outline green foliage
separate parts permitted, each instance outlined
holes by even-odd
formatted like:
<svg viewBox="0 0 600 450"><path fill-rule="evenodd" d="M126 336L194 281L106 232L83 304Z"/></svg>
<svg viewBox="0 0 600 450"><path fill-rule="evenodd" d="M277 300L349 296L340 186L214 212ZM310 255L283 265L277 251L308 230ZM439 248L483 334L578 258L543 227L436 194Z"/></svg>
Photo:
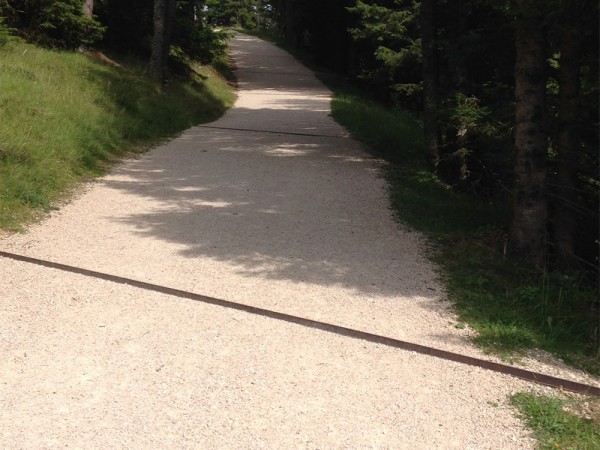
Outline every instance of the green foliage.
<svg viewBox="0 0 600 450"><path fill-rule="evenodd" d="M362 101L357 94L345 93L336 96L332 103L332 112L337 121L350 129L354 136L368 143L377 155L393 161L401 162L420 160L422 152L422 131L419 123L407 112L398 108L390 111L382 108L374 102Z"/></svg>
<svg viewBox="0 0 600 450"><path fill-rule="evenodd" d="M83 45L85 46L92 45L101 39L104 29L98 22L83 15L81 0L64 0L62 1L52 1L46 7L42 9L37 19L39 29L42 34L39 39L43 43L54 47L73 50Z"/></svg>
<svg viewBox="0 0 600 450"><path fill-rule="evenodd" d="M12 37L12 35L11 31L7 25L5 23L4 19L1 15L0 18L0 47L2 47L7 44Z"/></svg>
<svg viewBox="0 0 600 450"><path fill-rule="evenodd" d="M347 10L358 18L358 26L351 28L350 33L355 41L357 60L355 64L360 68L359 78L378 91L383 92L396 103L406 106L414 105L419 102L418 97L421 93L420 82L420 70L421 64L420 41L418 30L418 3L411 0L379 1L359 1L352 7Z"/></svg>
<svg viewBox="0 0 600 450"><path fill-rule="evenodd" d="M42 0L38 1L22 0L16 0L0 5L0 12L8 13L11 20L10 25L20 30L28 39L40 44L51 47L72 50L84 45L92 45L100 39L105 28L98 22L83 15L82 0Z"/></svg>
<svg viewBox="0 0 600 450"><path fill-rule="evenodd" d="M542 348L560 356L568 362L594 373L600 373L600 363L597 352L598 346L596 333L597 319L593 315L595 296L593 290L586 288L581 279L556 273L541 274L501 257L503 235L486 232L468 239L443 241L437 260L447 267L447 284L450 295L454 300L461 320L468 322L478 333L475 342L487 351L509 359L522 354L532 347Z"/></svg>
<svg viewBox="0 0 600 450"><path fill-rule="evenodd" d="M218 56L214 58L211 65L217 72L222 77L229 82L233 83L237 80L234 72L229 62L227 55L223 54Z"/></svg>
<svg viewBox="0 0 600 450"><path fill-rule="evenodd" d="M226 44L226 34L223 32L218 32L207 26L201 21L190 20L188 15L182 14L180 9L180 13L176 17L176 25L172 36L173 45L181 49L187 57L201 62L207 64L219 57L225 54Z"/></svg>
<svg viewBox="0 0 600 450"><path fill-rule="evenodd" d="M598 192L599 139L598 118L599 42L597 20L599 3L586 0L552 0L541 10L539 4L462 0L457 2L443 1L434 2L435 53L436 97L433 102L437 108L436 127L439 157L436 174L443 183L456 191L472 193L484 199L499 201L510 196L514 186L515 76L515 18L534 14L543 16L548 55L547 112L543 119L548 121L548 172L546 185L539 189L547 189L547 260L550 268L560 267L564 270L587 270L598 284ZM420 28L419 11L421 2L409 0L358 0L349 10L356 21L350 30L353 40L349 75L358 75L357 79L374 95L393 105L398 105L420 114L424 108L421 102ZM562 72L563 67L570 67L571 75ZM567 101L566 91L575 98Z"/></svg>
<svg viewBox="0 0 600 450"><path fill-rule="evenodd" d="M597 411L591 411L593 417L587 418L582 417L581 411L577 411L584 402L583 400L566 400L556 397L537 395L530 393L517 393L511 397L511 403L518 409L521 416L526 422L538 442L537 448L541 450L546 449L550 450L563 449L591 450L600 448L600 418ZM568 410L576 410L579 414L574 413ZM590 399L590 402L598 402Z"/></svg>
<svg viewBox="0 0 600 450"><path fill-rule="evenodd" d="M235 27L246 29L255 29L260 27L263 18L266 14L266 10L268 2L261 0L206 0L207 16L208 22L216 26Z"/></svg>
<svg viewBox="0 0 600 450"><path fill-rule="evenodd" d="M512 42L510 20L506 12L492 3L466 0L457 4L450 2L436 2L437 33L436 52L439 112L437 124L441 140L439 148L441 158L438 175L443 182L458 189L478 192L485 196L502 195L510 181L512 167L506 149L511 147L513 113L512 108L512 46L498 43ZM384 100L417 112L422 111L421 45L419 15L420 2L411 0L359 0L349 11L356 17L357 25L350 30L354 43L354 52L360 80L372 91L381 95Z"/></svg>
<svg viewBox="0 0 600 450"><path fill-rule="evenodd" d="M479 100L475 97L467 97L463 92L456 92L449 95L442 110L442 115L445 115L448 125L458 130L471 130L482 125L484 120L490 115L489 109L485 107L481 107Z"/></svg>
<svg viewBox="0 0 600 450"><path fill-rule="evenodd" d="M118 0L104 0L96 4L95 10L99 19L107 28L106 33L101 43L107 49L121 53L130 54L145 58L150 57L150 47L153 31L153 2L142 0L129 0L125 2ZM177 70L182 60L195 60L205 64L211 63L215 58L219 58L225 53L226 37L223 32L217 32L207 24L206 12L203 8L203 2L198 0L179 0L171 40L173 46L170 63L172 67Z"/></svg>
<svg viewBox="0 0 600 450"><path fill-rule="evenodd" d="M107 164L123 153L147 146L197 123L216 120L233 101L233 95L229 86L209 69L196 69L190 72L191 79L173 80L162 92L158 92L153 82L144 76L145 62L137 60L121 61L125 68L119 69L97 63L80 54L44 50L28 44L14 42L0 50L0 228L16 229L25 221L32 219L41 210L46 210L82 178L102 173Z"/></svg>
<svg viewBox="0 0 600 450"><path fill-rule="evenodd" d="M474 192L485 198L503 195L509 188L513 162L506 156L506 149L511 147L512 129L509 117L513 113L507 108L503 111L483 99L492 93L480 93L468 96L463 91L449 92L440 103L438 114L441 127L442 143L440 147L440 165L438 169L438 175L444 182L457 190ZM498 89L492 89L498 95ZM464 165L464 172L460 171Z"/></svg>

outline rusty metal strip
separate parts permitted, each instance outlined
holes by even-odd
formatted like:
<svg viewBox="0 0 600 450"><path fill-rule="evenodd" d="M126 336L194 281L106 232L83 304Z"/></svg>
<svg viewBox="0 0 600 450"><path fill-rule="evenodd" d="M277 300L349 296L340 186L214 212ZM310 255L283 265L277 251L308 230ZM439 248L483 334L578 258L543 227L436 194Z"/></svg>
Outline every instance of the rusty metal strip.
<svg viewBox="0 0 600 450"><path fill-rule="evenodd" d="M227 127L204 125L199 125L194 128L202 128L219 130L234 131L250 132L255 133L274 134L281 135L304 136L311 137L330 138L337 139L348 139L350 136L340 135L336 135L318 134L310 133L292 132L271 130L251 129L241 128Z"/></svg>
<svg viewBox="0 0 600 450"><path fill-rule="evenodd" d="M589 395L600 397L600 388L590 385L547 375L511 366L422 345L322 322L243 304L201 295L159 285L57 263L0 251L0 257L28 263L125 285L177 297L205 303L291 323L355 339L360 339L370 342L434 357L488 370L518 378L527 381L580 394Z"/></svg>

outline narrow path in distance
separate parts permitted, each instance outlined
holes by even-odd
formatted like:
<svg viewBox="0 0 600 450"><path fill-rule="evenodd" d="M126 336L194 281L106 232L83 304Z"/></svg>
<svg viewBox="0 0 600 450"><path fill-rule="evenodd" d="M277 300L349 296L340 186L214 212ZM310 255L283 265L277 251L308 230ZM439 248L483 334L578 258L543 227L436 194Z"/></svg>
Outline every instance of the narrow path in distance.
<svg viewBox="0 0 600 450"><path fill-rule="evenodd" d="M526 383L487 371L278 321L119 284L0 258L0 350L5 359L0 370L0 443L7 448L66 446L154 448L526 448L532 445L505 400L512 391L532 388ZM231 44L239 81L239 97L236 106L217 122L189 129L178 138L134 160L126 161L50 218L27 232L0 241L2 250L187 291L474 356L483 356L468 342L468 331L457 329L435 269L426 258L423 238L395 223L389 209L385 184L378 167L329 115L330 92L308 70L279 48L253 37L238 35Z"/></svg>

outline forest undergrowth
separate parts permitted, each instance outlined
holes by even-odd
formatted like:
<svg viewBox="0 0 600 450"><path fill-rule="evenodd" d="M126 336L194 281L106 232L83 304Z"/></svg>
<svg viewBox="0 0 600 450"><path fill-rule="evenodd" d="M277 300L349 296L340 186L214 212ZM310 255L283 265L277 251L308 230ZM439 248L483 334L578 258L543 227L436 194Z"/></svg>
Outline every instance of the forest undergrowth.
<svg viewBox="0 0 600 450"><path fill-rule="evenodd" d="M584 277L528 268L506 255L506 232L504 226L509 209L509 198L485 201L465 193L458 193L442 183L427 168L423 154L421 125L411 114L370 101L354 89L337 85L332 105L333 117L352 132L353 136L366 143L373 155L386 159L391 199L396 216L402 222L426 234L434 244L433 258L442 267L448 292L455 305L460 321L454 326L463 327L467 324L478 332L474 342L485 351L513 361L535 347L557 355L569 364L595 374L600 373L597 333L598 317L594 310L595 294L593 288L586 286Z"/></svg>

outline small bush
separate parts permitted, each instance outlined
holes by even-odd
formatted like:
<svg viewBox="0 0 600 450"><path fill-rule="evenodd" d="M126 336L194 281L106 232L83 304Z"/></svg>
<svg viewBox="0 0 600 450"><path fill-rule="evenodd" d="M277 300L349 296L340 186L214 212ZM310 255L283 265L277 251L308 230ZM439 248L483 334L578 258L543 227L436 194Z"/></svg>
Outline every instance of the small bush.
<svg viewBox="0 0 600 450"><path fill-rule="evenodd" d="M3 47L11 38L12 37L10 28L5 24L4 19L4 18L0 16L0 47Z"/></svg>
<svg viewBox="0 0 600 450"><path fill-rule="evenodd" d="M33 2L28 0L16 0L9 2L0 0L0 11L7 19L8 25L19 30L20 34L29 40L42 45L56 48L72 50L84 45L91 45L98 41L102 36L104 29L99 22L84 15L81 0L41 0Z"/></svg>
<svg viewBox="0 0 600 450"><path fill-rule="evenodd" d="M80 0L53 1L41 11L39 18L39 29L43 35L41 39L42 43L55 47L73 50L83 45L91 45L98 41L102 36L104 29L98 22L85 16L82 11L82 5Z"/></svg>
<svg viewBox="0 0 600 450"><path fill-rule="evenodd" d="M225 54L226 44L226 36L224 32L217 32L208 27L204 27L198 24L179 17L174 31L173 40L173 44L182 49L186 56L192 59L197 60L204 64L208 64L215 58Z"/></svg>

